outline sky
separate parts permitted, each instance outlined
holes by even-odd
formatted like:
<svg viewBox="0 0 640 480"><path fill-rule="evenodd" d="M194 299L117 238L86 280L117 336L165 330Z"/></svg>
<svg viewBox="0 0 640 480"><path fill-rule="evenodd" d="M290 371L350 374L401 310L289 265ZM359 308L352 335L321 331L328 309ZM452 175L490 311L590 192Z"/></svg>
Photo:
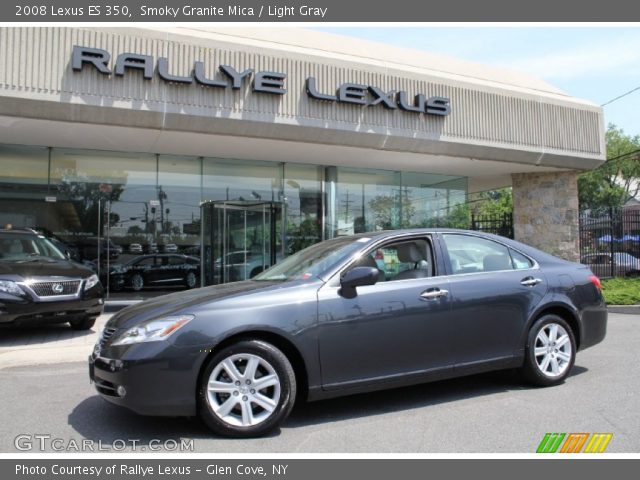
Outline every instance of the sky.
<svg viewBox="0 0 640 480"><path fill-rule="evenodd" d="M365 39L406 48L411 48L517 70L543 79L572 96L589 100L599 105L640 86L640 28L596 27L511 27L351 27L319 28L318 30ZM613 123L631 135L640 134L640 90L631 94L604 107L605 124Z"/></svg>

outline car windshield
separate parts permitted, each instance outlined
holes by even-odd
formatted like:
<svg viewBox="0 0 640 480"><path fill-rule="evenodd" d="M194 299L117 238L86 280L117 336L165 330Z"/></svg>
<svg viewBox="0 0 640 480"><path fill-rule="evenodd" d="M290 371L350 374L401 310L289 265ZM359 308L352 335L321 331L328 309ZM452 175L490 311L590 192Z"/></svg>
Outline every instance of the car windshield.
<svg viewBox="0 0 640 480"><path fill-rule="evenodd" d="M274 266L257 275L253 280L264 281L283 281L297 279L308 279L312 277L317 277L334 266L351 257L354 253L362 248L363 242L368 242L368 237L341 237L316 244L293 254Z"/></svg>
<svg viewBox="0 0 640 480"><path fill-rule="evenodd" d="M63 260L67 258L48 240L42 236L27 234L23 234L12 233L10 234L4 234L0 236L0 261L18 262L35 261L42 258L48 258L58 260Z"/></svg>

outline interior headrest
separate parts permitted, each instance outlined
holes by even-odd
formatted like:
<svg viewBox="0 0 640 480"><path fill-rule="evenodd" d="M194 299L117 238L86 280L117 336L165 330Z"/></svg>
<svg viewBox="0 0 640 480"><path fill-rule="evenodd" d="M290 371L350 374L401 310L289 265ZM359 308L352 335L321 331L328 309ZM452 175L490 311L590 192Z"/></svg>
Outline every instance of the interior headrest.
<svg viewBox="0 0 640 480"><path fill-rule="evenodd" d="M407 263L416 263L424 259L424 255L415 243L406 243L398 245L397 250L398 258L400 262Z"/></svg>
<svg viewBox="0 0 640 480"><path fill-rule="evenodd" d="M483 262L483 266L485 271L489 271L508 270L512 269L512 268L509 256L504 254L497 254L493 255L488 255L484 257Z"/></svg>

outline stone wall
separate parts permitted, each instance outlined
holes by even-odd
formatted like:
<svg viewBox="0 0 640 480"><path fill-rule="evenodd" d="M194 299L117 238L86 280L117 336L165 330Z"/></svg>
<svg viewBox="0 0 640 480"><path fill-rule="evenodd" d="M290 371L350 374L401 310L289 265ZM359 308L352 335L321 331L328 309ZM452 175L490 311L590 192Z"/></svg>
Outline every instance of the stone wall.
<svg viewBox="0 0 640 480"><path fill-rule="evenodd" d="M577 171L567 171L565 172L512 174L514 217L514 231L515 239L549 253L571 261L579 261L579 233Z"/></svg>

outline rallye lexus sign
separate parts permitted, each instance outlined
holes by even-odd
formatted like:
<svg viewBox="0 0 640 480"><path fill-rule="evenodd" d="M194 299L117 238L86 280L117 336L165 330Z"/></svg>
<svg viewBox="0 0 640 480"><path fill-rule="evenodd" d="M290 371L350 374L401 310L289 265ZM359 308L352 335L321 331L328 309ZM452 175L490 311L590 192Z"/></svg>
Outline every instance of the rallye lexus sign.
<svg viewBox="0 0 640 480"><path fill-rule="evenodd" d="M195 83L206 87L240 89L250 81L254 92L277 95L284 95L288 92L285 87L286 73L248 69L241 71L227 65L220 65L221 78L206 78L204 62L196 61L191 71L184 76L170 73L168 58L160 57L154 62L154 56L129 53L121 53L116 59L112 70L109 65L112 57L109 52L102 49L73 46L71 66L74 71L81 72L85 65L105 75L124 76L128 71L137 70L141 72L144 79L151 80L155 74L164 81L179 84L190 84ZM321 101L370 106L380 105L391 110L399 109L404 111L431 115L446 116L451 110L449 98L438 96L428 96L420 93L411 98L405 91L386 91L376 86L353 83L341 83L332 94L318 91L315 77L307 77L306 82L306 92L309 97Z"/></svg>

